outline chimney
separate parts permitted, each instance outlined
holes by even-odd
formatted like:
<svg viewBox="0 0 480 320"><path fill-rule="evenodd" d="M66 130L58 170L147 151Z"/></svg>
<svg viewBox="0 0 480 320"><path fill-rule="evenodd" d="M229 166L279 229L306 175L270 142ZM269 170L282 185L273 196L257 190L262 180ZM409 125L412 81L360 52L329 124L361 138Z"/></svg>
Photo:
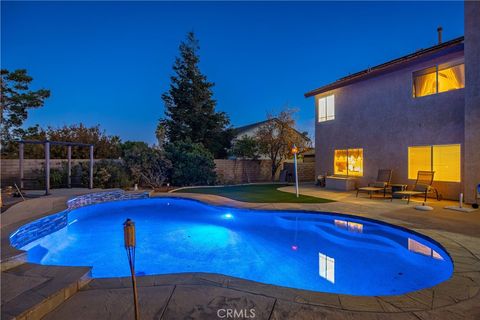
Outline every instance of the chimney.
<svg viewBox="0 0 480 320"><path fill-rule="evenodd" d="M443 29L440 25L437 29L438 37L438 44L441 44L442 42L442 33Z"/></svg>

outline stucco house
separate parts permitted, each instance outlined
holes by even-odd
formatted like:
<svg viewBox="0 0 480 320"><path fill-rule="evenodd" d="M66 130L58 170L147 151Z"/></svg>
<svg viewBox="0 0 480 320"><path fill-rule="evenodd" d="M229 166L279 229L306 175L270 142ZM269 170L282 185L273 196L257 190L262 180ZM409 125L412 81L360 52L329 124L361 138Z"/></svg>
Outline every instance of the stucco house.
<svg viewBox="0 0 480 320"><path fill-rule="evenodd" d="M315 124L316 175L325 174L352 181L358 186L374 181L379 169L393 169L392 183L413 185L418 170L435 170L434 185L446 199L458 199L460 193L464 193L466 202L473 203L476 197L476 187L480 180L480 2L465 2L465 36L443 42L439 31L439 43L433 46L348 76L306 93L304 97L313 97L315 101Z"/></svg>

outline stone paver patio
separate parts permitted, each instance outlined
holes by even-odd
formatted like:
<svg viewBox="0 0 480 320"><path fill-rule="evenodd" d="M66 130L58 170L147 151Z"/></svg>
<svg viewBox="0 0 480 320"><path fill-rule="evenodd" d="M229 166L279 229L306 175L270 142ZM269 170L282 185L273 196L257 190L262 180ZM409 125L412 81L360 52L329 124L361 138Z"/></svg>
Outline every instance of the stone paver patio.
<svg viewBox="0 0 480 320"><path fill-rule="evenodd" d="M267 210L308 210L351 214L383 221L411 229L430 237L445 247L454 261L454 273L451 279L434 287L398 296L364 297L315 292L273 286L217 274L192 273L138 277L142 319L218 319L217 310L226 308L255 309L256 319L480 319L480 211L465 213L446 210L442 208L453 203L430 201L435 210L429 212L417 211L413 207L419 203L411 202L410 206L401 200L370 199L363 197L355 198L355 194L328 191L309 185L301 187L301 193L335 200L339 202L316 204L278 204L244 203L212 195L190 194L151 194L157 196L187 197L218 205ZM20 296L40 292L49 303L40 313L25 312L16 314L17 319L36 319L50 311L45 319L120 319L132 317L130 278L93 279L89 282L82 276L69 296L64 295L53 303L45 288L46 284L55 282L56 267L38 266L42 268L53 268L49 273L44 269L38 272L24 270L37 270L36 265L25 263L23 253L9 246L8 237L19 226L43 216L63 210L67 199L93 190L71 190L17 204L2 214L2 270L10 269L2 272L2 319L15 316L5 312L5 307ZM293 187L284 187L283 191L294 192Z"/></svg>

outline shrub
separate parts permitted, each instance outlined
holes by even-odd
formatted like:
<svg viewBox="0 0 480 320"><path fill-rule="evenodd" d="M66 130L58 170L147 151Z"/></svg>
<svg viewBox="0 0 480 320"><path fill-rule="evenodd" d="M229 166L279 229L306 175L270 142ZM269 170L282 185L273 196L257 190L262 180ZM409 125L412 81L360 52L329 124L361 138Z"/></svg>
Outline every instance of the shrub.
<svg viewBox="0 0 480 320"><path fill-rule="evenodd" d="M125 189L133 186L134 182L131 178L129 170L125 166L122 161L116 160L100 160L94 164L93 173L93 181L94 187L99 188L121 188ZM89 174L88 163L82 163L81 167L82 173L82 183L88 186L89 180Z"/></svg>
<svg viewBox="0 0 480 320"><path fill-rule="evenodd" d="M165 148L167 157L171 162L173 167L172 168L171 181L173 185L180 186L203 185L210 185L216 182L215 164L214 161L213 156L201 143L193 143L190 141L180 141L173 143L167 144Z"/></svg>
<svg viewBox="0 0 480 320"><path fill-rule="evenodd" d="M62 164L61 168L51 168L50 171L50 183L53 188L56 187L62 187L67 186L68 182L68 171L67 164L66 162L62 162Z"/></svg>
<svg viewBox="0 0 480 320"><path fill-rule="evenodd" d="M50 168L50 184L51 188L59 188L67 186L68 173L67 166L67 162L62 162L60 168ZM31 174L33 177L32 182L34 188L45 187L45 170L43 166L38 169L34 169Z"/></svg>
<svg viewBox="0 0 480 320"><path fill-rule="evenodd" d="M169 177L171 173L172 163L167 159L166 159L162 151L158 149L151 148L145 142L133 142L127 141L122 146L123 159L132 176L133 179L136 183L154 188L160 188Z"/></svg>

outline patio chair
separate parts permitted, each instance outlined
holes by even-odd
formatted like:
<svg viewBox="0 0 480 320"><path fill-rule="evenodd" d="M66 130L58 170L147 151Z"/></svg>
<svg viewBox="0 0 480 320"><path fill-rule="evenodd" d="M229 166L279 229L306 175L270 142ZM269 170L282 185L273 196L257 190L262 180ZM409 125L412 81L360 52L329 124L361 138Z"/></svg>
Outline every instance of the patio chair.
<svg viewBox="0 0 480 320"><path fill-rule="evenodd" d="M416 196L420 195L424 196L424 200L426 203L428 193L435 192L437 200L441 200L439 198L438 190L432 186L433 181L434 177L434 171L417 171L417 178L413 188L413 190L398 191L393 193L391 201L393 201L393 196L396 195L403 197L408 197L407 205L409 203L411 196Z"/></svg>
<svg viewBox="0 0 480 320"><path fill-rule="evenodd" d="M375 182L371 183L370 183L365 187L361 187L357 189L356 197L358 197L359 192L367 192L369 195L371 199L372 197L372 193L383 191L384 199L386 195L386 191L390 184L392 175L392 170L390 169L380 169L377 174L377 178Z"/></svg>

